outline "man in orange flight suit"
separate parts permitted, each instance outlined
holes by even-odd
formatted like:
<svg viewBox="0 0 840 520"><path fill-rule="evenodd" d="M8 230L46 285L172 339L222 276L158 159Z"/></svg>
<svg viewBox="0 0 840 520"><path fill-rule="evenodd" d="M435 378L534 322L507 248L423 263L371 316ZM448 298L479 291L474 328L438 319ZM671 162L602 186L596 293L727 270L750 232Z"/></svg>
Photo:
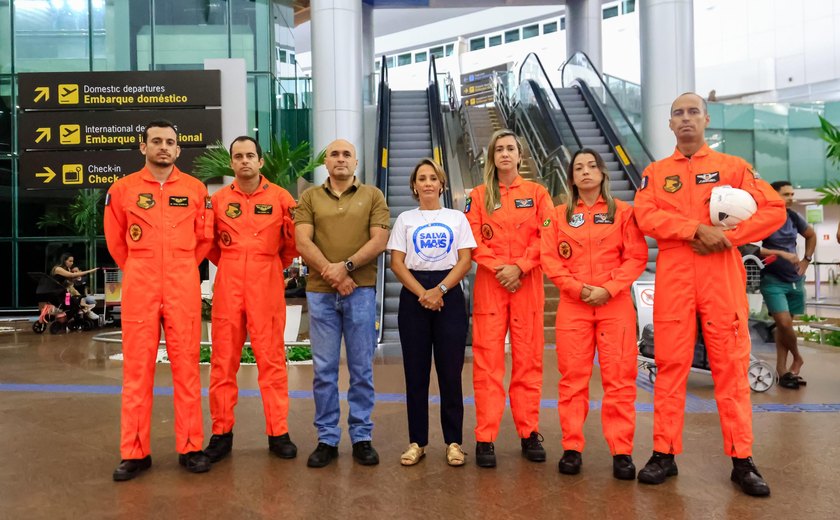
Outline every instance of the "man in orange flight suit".
<svg viewBox="0 0 840 520"><path fill-rule="evenodd" d="M607 199L610 195L607 169L600 156L591 149L581 149L573 158L568 179L572 188L571 213L566 204L558 206L544 223L541 259L545 273L561 291L556 317L556 328L558 369L562 376L558 389L558 410L562 429L564 454L559 464L560 473L577 474L580 470L585 442L583 428L589 409L589 389L596 344L604 394L601 410L603 432L613 458L613 474L617 479L632 480L636 475L632 457L634 432L637 364L636 355L636 314L628 288L644 270L648 256L647 244L635 221L632 207L623 201L613 199L612 215Z"/></svg>
<svg viewBox="0 0 840 520"><path fill-rule="evenodd" d="M251 344L258 367L258 381L263 401L269 450L279 457L288 459L296 457L297 450L288 433L288 392L284 342L285 308L283 267L290 264L297 253L295 248L293 214L296 203L288 191L268 181L259 174L264 162L259 142L247 136L239 136L230 146L231 164L235 177L233 183L217 191L212 198L215 215L215 242L207 257L219 267L215 279L212 315L213 346L211 359L210 398L213 434L205 451L212 462L217 462L231 452L233 439L234 409L238 399L237 374L246 333L250 333Z"/></svg>
<svg viewBox="0 0 840 520"><path fill-rule="evenodd" d="M678 97L671 106L670 128L676 135L677 145L673 156L648 165L635 200L635 214L642 232L657 239L659 247L654 308L655 354L657 369L654 400L654 454L637 477L642 483L657 484L678 473L673 455L681 453L687 378L692 361L699 315L715 387L715 396L720 416L725 451L733 460L732 480L748 495L766 496L771 492L752 460L752 423L748 369L751 343L748 330L749 311L745 287L746 275L737 246L760 240L780 227L786 219L785 204L772 187L759 177L745 160L711 150L705 142L704 131L709 122L705 101L697 94L687 93ZM758 204L756 213L733 229L724 230L711 225L709 202L712 187L728 185L748 191Z"/></svg>
<svg viewBox="0 0 840 520"><path fill-rule="evenodd" d="M486 209L487 185L480 185L473 190L464 210L478 244L472 259L478 264L474 292L473 323L474 386L477 421L475 431L477 443L476 462L480 467L496 467L494 442L497 436L506 401L503 383L505 372L505 335L510 330L512 369L509 391L511 409L517 432L521 440L523 455L531 461L545 462L545 451L541 444L538 429L542 381L542 359L544 347L544 292L542 270L540 266L540 233L543 223L554 207L545 187L533 182L523 180L518 171L521 154L517 137L509 129L495 133L488 148L488 168L498 184L498 198L491 213Z"/></svg>
<svg viewBox="0 0 840 520"><path fill-rule="evenodd" d="M113 474L114 481L130 480L151 466L150 437L155 365L162 323L165 331L167 354L170 359L174 391L176 445L180 463L190 472L198 473L208 471L212 465L202 450L203 438L199 367L201 312L200 283L198 266L211 246L213 223L211 203L203 183L179 170L174 164L180 152L175 126L167 121L154 121L146 126L140 149L147 159L144 169L124 177L112 185L106 197L104 225L108 250L123 272L122 298L123 380L120 450L122 461Z"/></svg>

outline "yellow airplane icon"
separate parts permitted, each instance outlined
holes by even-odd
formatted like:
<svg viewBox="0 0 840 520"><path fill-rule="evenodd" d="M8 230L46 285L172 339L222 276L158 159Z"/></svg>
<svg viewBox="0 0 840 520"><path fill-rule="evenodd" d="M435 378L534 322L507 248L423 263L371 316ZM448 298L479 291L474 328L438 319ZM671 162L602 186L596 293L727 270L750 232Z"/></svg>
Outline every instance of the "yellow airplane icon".
<svg viewBox="0 0 840 520"><path fill-rule="evenodd" d="M60 125L59 129L60 139L60 144L71 145L80 143L80 125L76 124L67 124L65 125Z"/></svg>
<svg viewBox="0 0 840 520"><path fill-rule="evenodd" d="M77 84L59 84L58 87L59 100L59 104L79 104L79 88Z"/></svg>

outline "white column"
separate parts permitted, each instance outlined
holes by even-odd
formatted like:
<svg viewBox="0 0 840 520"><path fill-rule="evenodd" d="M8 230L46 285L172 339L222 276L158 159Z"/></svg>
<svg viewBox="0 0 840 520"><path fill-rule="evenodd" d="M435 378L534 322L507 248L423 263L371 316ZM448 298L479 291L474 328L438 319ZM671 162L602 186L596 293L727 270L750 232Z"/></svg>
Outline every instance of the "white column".
<svg viewBox="0 0 840 520"><path fill-rule="evenodd" d="M357 172L363 178L363 163L364 149L362 102L362 0L311 0L311 21L313 97L313 143L315 150L319 151L338 138L345 139L355 146L360 163ZM316 184L323 183L327 177L326 169L322 167L315 172L314 179Z"/></svg>
<svg viewBox="0 0 840 520"><path fill-rule="evenodd" d="M598 71L602 73L602 57L601 24L602 13L600 0L566 0L566 38L567 58L579 51L586 53Z"/></svg>
<svg viewBox="0 0 840 520"><path fill-rule="evenodd" d="M373 6L364 2L362 5L362 54L363 102L366 105L371 105L377 103L373 96L374 89L374 73L378 70L377 66L374 62L375 52L375 44L373 14Z"/></svg>
<svg viewBox="0 0 840 520"><path fill-rule="evenodd" d="M641 80L643 129L645 144L657 160L672 154L675 144L675 138L668 126L671 104L676 97L685 92L693 91L695 86L693 0L641 0L639 5L641 49Z"/></svg>

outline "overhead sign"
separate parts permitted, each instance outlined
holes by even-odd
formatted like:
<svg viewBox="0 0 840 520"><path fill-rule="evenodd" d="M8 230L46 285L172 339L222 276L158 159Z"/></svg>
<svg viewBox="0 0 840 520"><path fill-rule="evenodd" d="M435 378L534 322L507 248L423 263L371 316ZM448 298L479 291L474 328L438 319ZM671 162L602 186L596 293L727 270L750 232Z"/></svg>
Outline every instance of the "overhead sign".
<svg viewBox="0 0 840 520"><path fill-rule="evenodd" d="M138 148L146 124L157 119L169 120L177 126L180 146L206 146L221 139L221 109L183 109L177 110L90 111L84 112L28 112L20 119L18 139L20 150L57 150Z"/></svg>
<svg viewBox="0 0 840 520"><path fill-rule="evenodd" d="M21 109L74 109L105 108L164 108L221 106L220 70L192 70L188 71L87 72L18 73L18 103Z"/></svg>
<svg viewBox="0 0 840 520"><path fill-rule="evenodd" d="M94 188L106 189L118 179L142 168L145 160L138 148L133 150L105 151L94 153L84 151L66 152L25 152L20 156L19 186L24 189L71 189ZM182 170L188 172L192 170L194 160L205 152L206 148L183 148L175 164Z"/></svg>

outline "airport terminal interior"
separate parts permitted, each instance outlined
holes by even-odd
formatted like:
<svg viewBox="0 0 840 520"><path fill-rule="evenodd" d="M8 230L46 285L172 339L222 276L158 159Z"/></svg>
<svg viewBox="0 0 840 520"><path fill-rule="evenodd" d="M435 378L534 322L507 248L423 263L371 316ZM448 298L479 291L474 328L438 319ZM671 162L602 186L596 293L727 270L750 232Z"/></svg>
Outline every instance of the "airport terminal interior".
<svg viewBox="0 0 840 520"><path fill-rule="evenodd" d="M840 419L840 61L840 0L225 0L0 0L0 258L6 267L0 300L0 518L523 518L836 518ZM287 343L290 435L299 448L297 459L281 460L268 452L256 364L244 362L238 374L239 392L233 454L202 475L181 469L175 449L172 373L163 340L154 376L151 469L129 483L111 481L119 460L122 377L121 308L122 274L107 249L102 222L107 190L115 180L143 166L139 145L145 123L160 117L177 123L182 153L176 165L204 181L211 194L230 183L231 170L208 161L240 134L251 135L275 161L293 165L275 178L295 197L328 178L316 157L335 138L346 138L358 148L358 179L383 191L393 220L417 205L407 182L414 165L429 156L449 174L441 205L459 210L469 208L471 190L481 185L490 135L505 128L517 133L524 145L520 175L543 185L556 205L570 194L565 174L574 151L586 147L602 155L614 198L632 203L648 166L674 151L674 135L668 127L671 101L684 92L696 92L705 100L710 120L704 136L711 149L746 159L766 181L789 181L795 191L793 207L815 231L814 261L805 273L806 308L794 321L806 385L780 386L771 318L758 288L760 258L745 259L752 345L749 370L756 464L773 490L769 498L749 498L729 480L731 463L725 452L710 370L692 368L687 387L683 454L678 455L679 475L656 487L614 479L601 419L603 393L598 358L592 375L582 472L574 477L557 472L562 451L558 406L557 288L545 278L545 347L539 422L548 461L536 464L524 459L508 405L495 446L499 466L490 470L476 466L474 360L469 336L463 373L465 466L449 467L439 421L440 397L434 372L430 388L430 439L423 462L407 468L399 460L407 445L406 388L397 315L400 285L384 253L377 262L374 444L382 461L370 468L354 461L345 423L337 460L323 469L307 468L306 457L317 446L308 302L297 278L309 274L301 257L286 267ZM652 451L655 366L645 347L656 276L657 242L648 236L648 264L631 290L637 312L638 364L634 461L640 470ZM92 314L63 312L71 300L48 273L68 253L80 269L98 268L77 286L95 302ZM202 349L209 355L215 265L201 263ZM205 441L210 438L209 362L200 365ZM339 374L342 423L346 422L349 374L343 358ZM464 280L469 309L476 265ZM806 240L799 236L798 255L805 254ZM508 352L505 386L512 376Z"/></svg>

